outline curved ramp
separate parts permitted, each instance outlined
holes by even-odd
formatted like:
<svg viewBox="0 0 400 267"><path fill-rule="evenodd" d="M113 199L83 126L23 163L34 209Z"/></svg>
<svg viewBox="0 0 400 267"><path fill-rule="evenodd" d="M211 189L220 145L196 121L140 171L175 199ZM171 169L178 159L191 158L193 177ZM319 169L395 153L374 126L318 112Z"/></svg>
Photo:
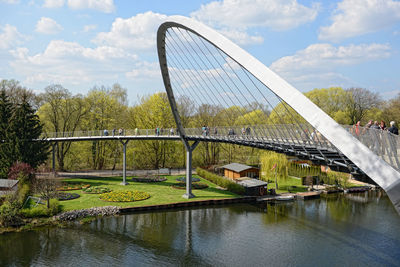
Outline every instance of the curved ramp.
<svg viewBox="0 0 400 267"><path fill-rule="evenodd" d="M196 90L200 95L191 95L194 99L199 101L202 106L206 100L200 100L206 94L203 90L216 91L225 85L219 84L217 75L220 70L201 68L194 65L196 61L191 58L196 51L190 51L184 46L183 41L190 44L196 42L206 42L205 47L212 46L217 50L208 54L223 53L228 63L232 61L246 71L257 81L264 85L267 90L271 90L276 97L293 109L308 123L359 168L387 192L396 209L400 212L400 173L359 141L295 88L255 58L235 44L214 30L194 20L180 16L174 16L160 26L157 35L157 45L160 65L164 83L172 110L181 137L184 141L187 137L183 127L178 109L177 99L175 94L179 83L181 92L196 82L206 84L207 81L199 79L193 70L201 74L206 72L210 76L214 76L214 89L202 87ZM185 86L183 80L184 76L188 69L192 63L192 69ZM186 67L182 66L181 77L175 70L186 60ZM187 59L174 57L186 53ZM215 101L215 97L209 97L209 101ZM191 49L197 48L194 44Z"/></svg>

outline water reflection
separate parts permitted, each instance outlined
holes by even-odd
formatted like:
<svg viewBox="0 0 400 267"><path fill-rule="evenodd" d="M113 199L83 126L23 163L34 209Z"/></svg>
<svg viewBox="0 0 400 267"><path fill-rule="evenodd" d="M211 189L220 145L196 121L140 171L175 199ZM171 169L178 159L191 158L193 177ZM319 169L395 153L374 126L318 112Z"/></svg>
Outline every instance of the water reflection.
<svg viewBox="0 0 400 267"><path fill-rule="evenodd" d="M77 266L97 265L101 266L114 265L152 265L173 266L177 265L214 266L272 265L276 266L299 265L382 265L393 266L398 265L400 254L400 218L385 195L378 192L371 192L358 194L333 196L329 195L317 200L286 203L278 203L271 205L248 205L242 204L152 213L132 214L98 219L87 225L79 225L69 228L48 228L29 232L0 235L0 265L30 266L55 265Z"/></svg>

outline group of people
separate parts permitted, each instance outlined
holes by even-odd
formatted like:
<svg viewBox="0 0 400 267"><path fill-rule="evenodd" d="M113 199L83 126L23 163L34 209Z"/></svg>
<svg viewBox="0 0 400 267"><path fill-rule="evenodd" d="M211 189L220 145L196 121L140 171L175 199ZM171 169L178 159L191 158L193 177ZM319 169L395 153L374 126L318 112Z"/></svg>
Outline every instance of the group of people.
<svg viewBox="0 0 400 267"><path fill-rule="evenodd" d="M169 130L164 130L164 129L160 127L156 127L155 130L155 134L156 136L163 135L164 135L164 132ZM170 134L168 135L175 135L175 129L174 128L170 128L168 133ZM177 133L179 131L177 130L176 130Z"/></svg>
<svg viewBox="0 0 400 267"><path fill-rule="evenodd" d="M205 125L202 125L204 126L200 129L202 130L202 135L205 136L209 136L211 131L209 127ZM218 131L217 127L214 127L213 131L213 135L217 135L218 133Z"/></svg>
<svg viewBox="0 0 400 267"><path fill-rule="evenodd" d="M124 136L124 131L121 127L118 131L118 135L122 136L123 134ZM104 137L105 136L108 136L109 134L108 130L106 128L103 132ZM112 136L115 136L116 134L117 129L116 131L115 127L112 131Z"/></svg>
<svg viewBox="0 0 400 267"><path fill-rule="evenodd" d="M399 134L398 129L395 125L396 124L395 121L391 121L390 123L390 127L388 128L387 129L385 121L381 120L381 122L369 120L369 122L363 127L366 129L374 129L386 131L386 130L392 133L393 134L397 135ZM360 136L358 135L363 134L360 131L361 123L359 120L354 126L353 128L355 135Z"/></svg>
<svg viewBox="0 0 400 267"><path fill-rule="evenodd" d="M201 127L202 135L205 136L209 136L210 134L214 135L218 135L218 131L217 127L214 127L212 133L209 126L203 125L202 129ZM242 135L250 135L251 131L250 127L245 128L244 126L241 130ZM228 131L228 136L235 136L236 134L235 129L233 128L229 128Z"/></svg>

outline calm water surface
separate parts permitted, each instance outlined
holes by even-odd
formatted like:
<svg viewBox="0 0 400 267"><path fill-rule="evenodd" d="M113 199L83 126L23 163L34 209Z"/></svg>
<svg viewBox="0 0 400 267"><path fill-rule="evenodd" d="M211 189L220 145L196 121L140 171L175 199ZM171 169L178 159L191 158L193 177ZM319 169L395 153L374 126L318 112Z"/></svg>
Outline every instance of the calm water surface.
<svg viewBox="0 0 400 267"><path fill-rule="evenodd" d="M28 232L0 235L0 266L152 266L156 265L163 266L273 266L400 266L400 218L386 196L378 192L336 196L314 200L259 206L240 204L228 206L152 213L132 214L99 219L87 225L79 225L64 229L58 228L47 228Z"/></svg>

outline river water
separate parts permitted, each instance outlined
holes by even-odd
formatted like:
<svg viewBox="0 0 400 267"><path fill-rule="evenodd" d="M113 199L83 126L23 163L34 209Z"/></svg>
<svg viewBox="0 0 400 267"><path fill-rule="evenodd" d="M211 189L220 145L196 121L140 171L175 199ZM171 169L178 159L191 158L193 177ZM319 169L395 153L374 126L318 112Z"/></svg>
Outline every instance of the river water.
<svg viewBox="0 0 400 267"><path fill-rule="evenodd" d="M98 219L89 224L62 228L51 227L27 232L0 235L0 266L168 266L355 266L400 266L400 218L386 196L382 193L375 191L369 193L330 196L315 200L259 205L239 204L150 213L132 214Z"/></svg>

